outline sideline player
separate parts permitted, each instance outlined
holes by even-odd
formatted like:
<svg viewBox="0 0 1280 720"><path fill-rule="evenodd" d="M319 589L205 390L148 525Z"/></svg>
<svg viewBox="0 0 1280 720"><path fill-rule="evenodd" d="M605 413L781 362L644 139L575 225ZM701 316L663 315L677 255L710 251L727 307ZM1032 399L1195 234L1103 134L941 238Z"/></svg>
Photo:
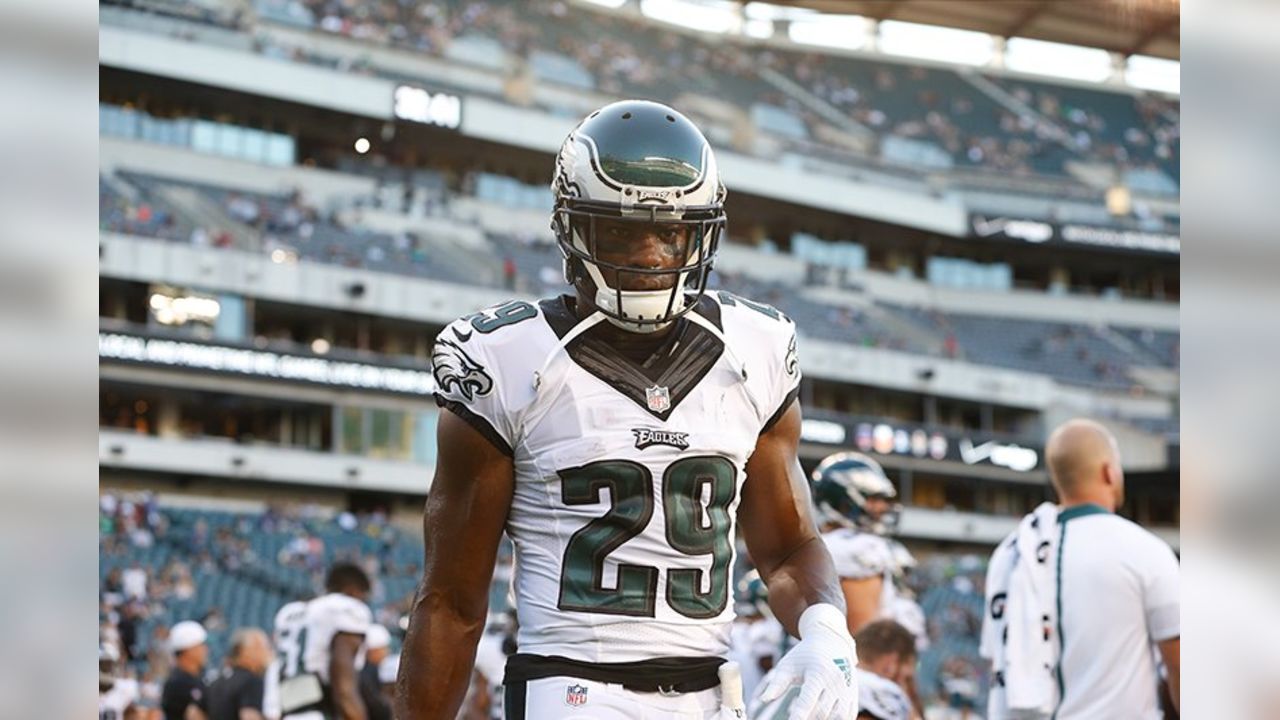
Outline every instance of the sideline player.
<svg viewBox="0 0 1280 720"><path fill-rule="evenodd" d="M135 680L120 677L118 670L120 653L115 644L108 642L102 642L99 647L99 720L132 720L140 715L140 711L137 705L140 695L138 684Z"/></svg>
<svg viewBox="0 0 1280 720"><path fill-rule="evenodd" d="M333 565L326 576L326 594L308 601L292 601L277 612L273 634L279 661L272 668L264 693L264 714L269 718L282 717L286 720L366 720L367 714L360 693L357 667L362 657L364 641L372 622L372 614L366 602L370 591L370 579L358 565L340 562Z"/></svg>
<svg viewBox="0 0 1280 720"><path fill-rule="evenodd" d="M896 585L916 563L906 547L889 536L895 531L900 511L896 489L876 461L858 452L840 452L824 458L812 473L813 495L825 542L831 554L847 602L849 629L854 633L871 621L883 617L896 620L917 635L919 648L927 643L923 612L906 591Z"/></svg>
<svg viewBox="0 0 1280 720"><path fill-rule="evenodd" d="M439 460L424 514L427 555L402 656L398 716L406 720L452 718L465 694L483 624L496 551L504 529L515 545L515 585L519 617L518 652L508 660L504 680L508 718L561 718L579 706L596 718L670 717L711 718L720 715L719 668L728 652L735 528L740 523L751 556L770 590L774 615L800 641L773 671L784 682L802 684L796 717L836 718L856 714L855 646L846 626L844 601L827 552L814 528L805 478L797 460L800 420L794 323L773 308L704 287L725 225L724 192L710 145L693 124L675 110L656 103L624 100L594 111L569 134L555 162L553 223L573 293L533 304L514 300L460 319L440 333L432 355L440 405Z"/></svg>

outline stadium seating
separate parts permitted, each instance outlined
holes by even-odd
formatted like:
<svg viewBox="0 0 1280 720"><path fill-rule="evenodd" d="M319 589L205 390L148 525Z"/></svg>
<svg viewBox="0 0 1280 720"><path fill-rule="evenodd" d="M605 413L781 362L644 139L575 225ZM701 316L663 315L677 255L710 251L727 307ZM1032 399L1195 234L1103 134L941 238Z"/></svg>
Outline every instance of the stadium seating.
<svg viewBox="0 0 1280 720"><path fill-rule="evenodd" d="M1019 100L1030 114L1012 111L957 70L807 50L802 46L758 45L677 30L643 18L574 5L574 31L562 20L570 5L554 0L507 4L462 0L411 6L389 0L355 5L324 0L256 0L256 19L177 0L152 0L146 3L105 0L105 4L134 8L167 17L243 29L255 51L278 57L403 81L412 79L403 67L381 67L374 55L343 58L274 41L271 30L276 24L349 37L354 41L403 49L503 73L525 66L540 81L615 97L642 97L683 105L686 98L714 97L745 112L744 118L771 143L734 142L735 150L773 155L786 151L821 159L860 157L830 139L846 129L834 113L872 132L876 143L860 160L937 169L952 166L1009 174L1068 178L1067 163L1072 160L1116 165L1137 191L1176 195L1178 184L1178 102L1160 96L1091 89L984 74L982 78ZM1045 120L1067 130L1070 140L1055 139L1041 130ZM433 87L485 94L492 91L452 87L433 76ZM577 114L579 108L543 107L551 112ZM689 114L714 127L695 104Z"/></svg>
<svg viewBox="0 0 1280 720"><path fill-rule="evenodd" d="M975 556L936 555L922 559L920 565L907 576L906 583L915 593L928 621L929 647L921 654L917 671L917 686L922 697L946 697L944 682L950 677L960 676L974 682L976 692L973 698L985 698L989 681L989 664L977 654L984 608L983 590L986 570L986 561Z"/></svg>
<svg viewBox="0 0 1280 720"><path fill-rule="evenodd" d="M388 625L398 639L395 625L407 607L420 575L423 548L420 540L372 517L352 518L346 527L332 516L274 512L254 513L164 507L153 543L138 545L123 537L100 532L100 585L113 570L139 565L155 577L174 561L190 569L195 595L184 600L172 594L146 602L150 609L139 624L137 638L150 638L154 629L188 619L202 620L214 609L222 618L221 628L210 628L210 667L217 667L235 628L247 626L270 628L276 611L288 601L310 597L322 591L323 571L335 560L346 560L377 568L371 602L377 620ZM508 603L505 574L497 573L490 597L491 612L504 613ZM504 543L499 555L502 564L510 564L510 546ZM133 665L141 673L145 652L140 652Z"/></svg>
<svg viewBox="0 0 1280 720"><path fill-rule="evenodd" d="M392 629L393 645L398 648L401 634L396 626L418 582L423 548L420 540L371 516L345 518L304 510L252 512L160 507L152 543L134 544L106 515L101 515L99 581L102 588L113 571L134 566L148 570L154 579L174 563L190 569L195 594L185 600L171 593L147 599L147 611L137 625L138 651L131 664L138 677L146 676L146 643L156 628L188 619L204 620L214 610L221 619L209 632L210 659L207 667L218 667L227 651L231 634L237 627L271 627L275 613L284 603L319 593L325 567L337 560L357 561L366 567L378 566L371 603L377 620ZM907 579L929 619L930 646L921 656L918 685L924 697L939 697L946 674L958 659L971 669L985 693L986 671L976 652L981 623L984 564L973 556L937 556L926 559ZM498 616L508 608L507 581L512 547L504 541L490 594L490 616Z"/></svg>
<svg viewBox="0 0 1280 720"><path fill-rule="evenodd" d="M485 234L488 250L476 253L440 237L395 236L339 221L337 212L323 212L295 194L270 195L126 172L101 180L100 226L106 229L171 240L196 242L196 237L226 238L226 227L240 228L246 248L284 257L411 275L462 284L488 285L539 296L564 291L561 254L543 238L518 237L494 232ZM804 335L828 341L938 356L953 352L955 357L980 364L1044 374L1068 384L1122 391L1134 384L1128 373L1131 367L1177 367L1178 333L1136 328L1098 328L1085 325L935 311L874 301L863 309L813 300L801 286L759 280L743 274L715 273L711 286L772 304L793 318ZM545 200L539 189L486 173L471 182L499 207L534 208ZM223 225L200 234L196 220L165 199L173 188L185 188L207 199L205 206L219 209ZM128 187L153 208L142 222L115 188ZM480 272L478 265L509 266L514 272ZM383 202L376 197L352 200L356 206ZM946 337L954 338L954 351L946 351ZM445 218L449 212L442 206L431 211ZM902 332L903 326L915 328L916 332Z"/></svg>

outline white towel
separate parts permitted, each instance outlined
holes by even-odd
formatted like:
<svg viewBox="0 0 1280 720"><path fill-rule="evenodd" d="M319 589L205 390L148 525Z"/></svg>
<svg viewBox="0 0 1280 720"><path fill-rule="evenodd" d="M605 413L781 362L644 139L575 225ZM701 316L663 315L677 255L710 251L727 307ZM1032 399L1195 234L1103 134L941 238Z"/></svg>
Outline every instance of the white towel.
<svg viewBox="0 0 1280 720"><path fill-rule="evenodd" d="M993 679L988 702L988 720L1030 720L1050 717L1059 701L1056 674L1060 644L1056 634L1056 563L1058 536L1057 506L1046 502L1022 519L1017 530L1002 541L993 554L988 569L986 585L986 603L980 648L981 655L992 661Z"/></svg>

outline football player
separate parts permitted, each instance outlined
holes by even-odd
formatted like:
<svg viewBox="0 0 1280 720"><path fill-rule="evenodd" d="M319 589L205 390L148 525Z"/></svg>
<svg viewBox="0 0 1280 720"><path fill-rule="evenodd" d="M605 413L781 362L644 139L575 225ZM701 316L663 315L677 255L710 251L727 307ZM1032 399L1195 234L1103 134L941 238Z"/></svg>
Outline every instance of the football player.
<svg viewBox="0 0 1280 720"><path fill-rule="evenodd" d="M808 489L797 459L801 415L796 399L800 379L793 322L772 307L705 288L725 223L724 192L709 143L687 117L657 102L623 101L594 111L571 132L555 160L553 226L573 293L532 303L514 300L462 318L441 332L432 353L440 415L436 472L424 514L427 556L402 656L398 717L408 720L452 718L465 695L485 617L495 554L504 529L514 542L519 645L503 673L507 718L563 718L578 710L604 720L643 717L713 718L742 712L718 691L720 666L729 652L735 529L739 524L779 622L801 641L776 665L777 693L801 684L794 717L847 718L856 714L855 646L846 626L844 600L828 554L814 527Z"/></svg>
<svg viewBox="0 0 1280 720"><path fill-rule="evenodd" d="M897 491L878 463L865 455L854 452L841 452L829 456L819 463L811 475L813 496L823 531L823 538L832 556L848 606L848 625L853 634L877 617L894 617L904 595L894 582L916 563L908 550L889 535L896 529L900 508L896 502ZM921 617L907 620L914 632L923 635L924 629Z"/></svg>
<svg viewBox="0 0 1280 720"><path fill-rule="evenodd" d="M288 603L277 613L272 635L279 658L269 671L264 694L264 714L269 718L282 717L286 720L365 720L367 713L360 693L357 668L363 660L364 643L372 621L372 612L366 603L370 590L370 579L358 565L339 562L331 567L326 577L326 594L311 600Z"/></svg>
<svg viewBox="0 0 1280 720"><path fill-rule="evenodd" d="M140 696L138 684L135 680L120 677L118 670L120 654L114 643L104 642L99 645L99 720L130 720L139 716L138 700Z"/></svg>

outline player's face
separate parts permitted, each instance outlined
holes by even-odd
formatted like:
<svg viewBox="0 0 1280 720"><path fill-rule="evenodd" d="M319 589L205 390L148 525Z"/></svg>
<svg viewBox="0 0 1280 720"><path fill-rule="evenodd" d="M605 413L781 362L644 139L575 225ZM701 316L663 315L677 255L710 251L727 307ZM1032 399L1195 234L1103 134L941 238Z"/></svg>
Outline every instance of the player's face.
<svg viewBox="0 0 1280 720"><path fill-rule="evenodd" d="M208 656L208 647L205 643L189 650L191 654L198 658L198 665L202 667L206 664Z"/></svg>
<svg viewBox="0 0 1280 720"><path fill-rule="evenodd" d="M867 498L864 507L865 512L870 516L872 520L879 521L891 508L892 504L890 500L882 496L872 496Z"/></svg>
<svg viewBox="0 0 1280 720"><path fill-rule="evenodd" d="M607 263L650 269L673 270L686 264L690 243L689 226L666 223L645 223L603 219L596 219L595 252L597 259ZM677 274L645 275L601 268L601 273L609 287L635 291L647 291L669 289L675 284Z"/></svg>

